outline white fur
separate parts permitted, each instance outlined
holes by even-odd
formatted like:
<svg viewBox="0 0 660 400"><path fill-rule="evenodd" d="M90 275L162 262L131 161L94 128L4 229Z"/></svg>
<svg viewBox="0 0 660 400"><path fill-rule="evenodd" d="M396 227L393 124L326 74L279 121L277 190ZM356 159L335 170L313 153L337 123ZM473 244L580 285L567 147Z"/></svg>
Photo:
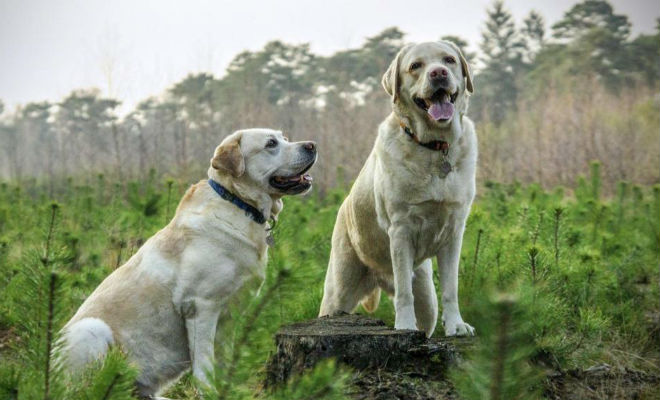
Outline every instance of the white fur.
<svg viewBox="0 0 660 400"><path fill-rule="evenodd" d="M104 356L114 341L111 329L105 322L97 318L83 318L65 329L63 333L63 340L66 345L65 351L68 353L68 364L72 370L79 372L83 369L85 365Z"/></svg>
<svg viewBox="0 0 660 400"><path fill-rule="evenodd" d="M458 302L458 266L464 227L475 193L475 178L477 154L477 139L472 122L465 115L468 102L467 90L473 89L469 67L456 46L445 41L404 47L397 56L383 78L383 85L393 100L393 113L381 123L373 150L339 211L333 234L331 254L325 282L324 295L319 315L329 315L342 311L351 313L360 301L370 312L377 306L381 288L394 297L396 329L420 329L431 337L437 321L438 303L433 282L431 257L437 257L441 280L443 313L442 318L446 335L471 335L475 330L461 318ZM440 66L448 68L449 89L458 91L453 118L447 122L436 122L414 104L413 97L427 98L435 91L428 79L429 70ZM445 177L441 177L439 165L444 160L441 152L423 148L408 137L398 122L403 121L422 141L443 140L450 144L448 158L454 169ZM416 61L424 64L419 70L409 67ZM453 56L457 63L446 63L447 56Z"/></svg>
<svg viewBox="0 0 660 400"><path fill-rule="evenodd" d="M215 367L214 344L217 322L229 298L252 278L263 280L267 258L266 225L257 224L235 205L223 199L203 180L190 188L184 196L171 222L147 241L132 258L105 279L82 305L63 330L62 358L71 371L76 371L89 361L105 354L109 345L116 343L141 370L137 382L139 394L144 397L153 397L189 367L202 387L209 383L207 376ZM256 129L237 132L226 138L217 149L208 172L209 176L261 211L266 218L275 217L282 207L281 197L286 193L268 184L272 175L293 175L316 160L316 153L304 148L309 142L288 143L279 131ZM279 144L273 149L264 145L273 138Z"/></svg>

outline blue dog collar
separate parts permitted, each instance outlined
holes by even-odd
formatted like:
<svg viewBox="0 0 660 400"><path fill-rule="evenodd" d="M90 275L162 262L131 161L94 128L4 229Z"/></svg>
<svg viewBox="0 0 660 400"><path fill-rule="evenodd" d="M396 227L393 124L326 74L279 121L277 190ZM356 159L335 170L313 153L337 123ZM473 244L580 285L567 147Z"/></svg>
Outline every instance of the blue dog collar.
<svg viewBox="0 0 660 400"><path fill-rule="evenodd" d="M209 178L208 182L209 184L219 196L228 201L232 203L239 208L245 211L246 215L259 224L264 224L266 220L263 214L258 209L247 203L231 192L217 182Z"/></svg>

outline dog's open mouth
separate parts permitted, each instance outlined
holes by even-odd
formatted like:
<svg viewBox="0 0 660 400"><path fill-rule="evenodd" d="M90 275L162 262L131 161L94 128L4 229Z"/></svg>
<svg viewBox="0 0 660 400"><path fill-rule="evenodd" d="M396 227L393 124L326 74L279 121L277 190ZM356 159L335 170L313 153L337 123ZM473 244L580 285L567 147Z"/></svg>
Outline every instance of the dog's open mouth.
<svg viewBox="0 0 660 400"><path fill-rule="evenodd" d="M454 111L454 103L458 95L458 91L452 94L443 88L436 90L430 98L426 99L415 96L413 99L416 105L421 109L428 113L429 116L435 121L447 121L452 118Z"/></svg>
<svg viewBox="0 0 660 400"><path fill-rule="evenodd" d="M309 164L304 167L301 171L294 175L284 176L274 175L268 180L271 186L281 191L289 193L298 193L308 189L312 184L313 179L309 174L305 173L313 166L315 159L313 159Z"/></svg>

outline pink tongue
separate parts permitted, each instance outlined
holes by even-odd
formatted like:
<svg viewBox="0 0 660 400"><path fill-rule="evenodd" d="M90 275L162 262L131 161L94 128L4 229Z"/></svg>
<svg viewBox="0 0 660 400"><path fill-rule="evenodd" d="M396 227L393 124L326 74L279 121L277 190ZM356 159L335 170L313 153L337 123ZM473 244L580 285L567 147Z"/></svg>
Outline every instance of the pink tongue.
<svg viewBox="0 0 660 400"><path fill-rule="evenodd" d="M428 114L436 121L441 119L446 120L450 119L453 115L454 111L454 107L452 103L448 102L440 102L438 103L432 103L428 110Z"/></svg>

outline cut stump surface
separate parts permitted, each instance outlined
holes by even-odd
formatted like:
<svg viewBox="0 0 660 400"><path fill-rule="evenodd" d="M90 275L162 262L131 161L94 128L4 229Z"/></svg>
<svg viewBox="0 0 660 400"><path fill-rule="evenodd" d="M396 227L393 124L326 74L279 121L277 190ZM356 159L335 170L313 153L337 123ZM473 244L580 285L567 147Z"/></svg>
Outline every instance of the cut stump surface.
<svg viewBox="0 0 660 400"><path fill-rule="evenodd" d="M266 386L270 386L287 381L291 377L311 368L323 359L334 358L340 363L351 367L359 371L386 371L423 376L437 380L442 379L450 365L457 360L461 348L472 342L468 338L454 338L427 339L422 331L396 330L388 327L382 321L359 315L344 315L325 317L282 327L276 336L277 351L271 358L267 366Z"/></svg>

